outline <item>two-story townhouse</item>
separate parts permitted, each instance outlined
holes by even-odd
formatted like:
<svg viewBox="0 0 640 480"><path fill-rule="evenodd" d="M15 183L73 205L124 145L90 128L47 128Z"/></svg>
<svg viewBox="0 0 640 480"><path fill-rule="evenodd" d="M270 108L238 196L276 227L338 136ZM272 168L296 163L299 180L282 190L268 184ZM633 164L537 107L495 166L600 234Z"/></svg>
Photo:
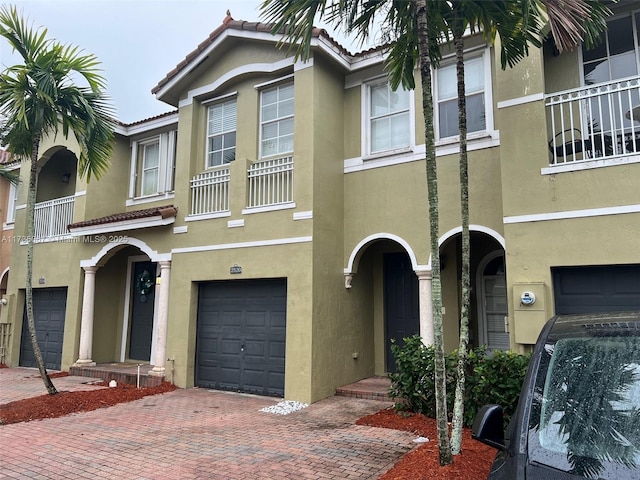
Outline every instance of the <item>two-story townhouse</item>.
<svg viewBox="0 0 640 480"><path fill-rule="evenodd" d="M432 339L431 274L421 92L391 91L383 71L384 52L376 49L352 55L321 29L313 32L311 61L298 63L266 25L227 19L153 89L158 99L176 108L177 112L119 127L111 170L100 181L87 184L75 178L74 143L50 138L43 147L38 203L52 213L61 198L72 204L71 216L52 222L63 230L42 231L35 250L36 308L44 342L51 347L51 367L67 369L116 362L145 363L158 378L167 377L179 385L247 391L309 402L331 395L338 386L394 369L389 340L417 333ZM478 35L466 39L467 95L469 126L472 274L471 343L495 349L528 349L548 316L587 309L640 309L639 200L635 146L638 124L634 110L638 102L638 15L629 2L612 18L605 49L556 55L551 43L536 51L513 70L502 71L495 50ZM457 120L453 52L445 50L442 63L434 72L434 100L440 200L440 237L446 347L455 348L458 336L460 231ZM20 333L24 301L24 248L14 246L6 318ZM28 338L13 335L8 363L30 365ZM24 196L19 196L16 231L24 227Z"/></svg>
<svg viewBox="0 0 640 480"><path fill-rule="evenodd" d="M534 52L515 69L503 72L499 79L496 102L501 135L501 165L504 233L506 248L511 341L516 345L533 343L546 318L553 314L640 309L640 9L640 3L634 1L611 5L615 14L607 21L608 29L600 44L592 49L583 48L559 55L552 42Z"/></svg>
<svg viewBox="0 0 640 480"><path fill-rule="evenodd" d="M17 187L4 178L0 178L0 313L6 305L2 298L6 292L9 276L9 272L11 252L11 247L15 240L13 232L15 213L15 200L17 191ZM0 363L5 363L7 354L7 344L11 334L11 324L0 322ZM19 164L13 161L10 154L6 150L0 149L0 166L11 172L17 172L19 168Z"/></svg>

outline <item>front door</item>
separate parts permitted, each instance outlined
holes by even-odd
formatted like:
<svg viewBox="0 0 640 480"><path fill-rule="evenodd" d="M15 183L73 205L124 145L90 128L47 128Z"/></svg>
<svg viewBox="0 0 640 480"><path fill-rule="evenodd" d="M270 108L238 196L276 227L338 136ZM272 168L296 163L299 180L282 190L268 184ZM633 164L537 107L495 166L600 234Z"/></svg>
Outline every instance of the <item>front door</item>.
<svg viewBox="0 0 640 480"><path fill-rule="evenodd" d="M403 339L420 333L419 314L418 279L413 269L408 255L404 252L388 253L384 255L384 294L386 366L388 372L396 372L395 360L391 350L391 338L400 346L404 344Z"/></svg>
<svg viewBox="0 0 640 480"><path fill-rule="evenodd" d="M135 262L133 270L133 282L131 312L129 352L128 358L132 360L145 361L150 361L153 326L155 292L156 270L156 262Z"/></svg>
<svg viewBox="0 0 640 480"><path fill-rule="evenodd" d="M480 336L481 343L491 350L509 350L510 346L509 335L505 327L505 319L508 314L506 282L504 256L500 253L486 263L482 271L480 290L482 299L481 308L481 329Z"/></svg>

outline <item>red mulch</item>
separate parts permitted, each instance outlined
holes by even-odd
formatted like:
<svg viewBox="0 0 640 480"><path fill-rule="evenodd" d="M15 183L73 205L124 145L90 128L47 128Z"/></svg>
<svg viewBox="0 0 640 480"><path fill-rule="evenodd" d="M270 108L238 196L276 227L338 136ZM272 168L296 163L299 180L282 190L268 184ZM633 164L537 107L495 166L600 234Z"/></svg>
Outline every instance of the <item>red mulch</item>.
<svg viewBox="0 0 640 480"><path fill-rule="evenodd" d="M139 399L146 396L169 392L178 388L168 382L164 382L160 386L138 389L135 385L120 384L116 387L99 389L87 391L61 391L54 395L43 395L0 405L0 424L9 424L46 418L54 418L77 412L89 411ZM103 382L97 385L107 386L107 382Z"/></svg>
<svg viewBox="0 0 640 480"><path fill-rule="evenodd" d="M2 363L0 363L0 369L5 368L9 368L6 364Z"/></svg>
<svg viewBox="0 0 640 480"><path fill-rule="evenodd" d="M380 480L480 480L486 478L496 453L494 449L471 439L470 431L465 430L463 436L462 453L454 457L454 464L444 467L439 466L436 425L434 420L423 415L401 412L397 413L392 409L386 409L364 417L355 422L359 425L388 428L412 432L417 436L428 437L430 441L417 447L402 457ZM173 391L177 387L165 381L157 387L141 388L126 384L120 384L116 387L74 392L62 391L55 395L43 395L0 405L0 425L50 418L60 417L72 413L89 411L139 399L148 396ZM66 376L67 372L51 374L51 378ZM107 382L98 384L107 387ZM1 363L0 368L5 368Z"/></svg>
<svg viewBox="0 0 640 480"><path fill-rule="evenodd" d="M363 425L394 429L412 432L417 436L428 437L430 441L419 446L403 456L391 469L378 480L481 480L487 477L496 454L496 450L472 439L470 430L464 428L463 433L462 453L454 457L454 463L445 467L440 467L437 440L437 430L435 420L422 415L403 412L396 412L391 408L361 418L355 423Z"/></svg>

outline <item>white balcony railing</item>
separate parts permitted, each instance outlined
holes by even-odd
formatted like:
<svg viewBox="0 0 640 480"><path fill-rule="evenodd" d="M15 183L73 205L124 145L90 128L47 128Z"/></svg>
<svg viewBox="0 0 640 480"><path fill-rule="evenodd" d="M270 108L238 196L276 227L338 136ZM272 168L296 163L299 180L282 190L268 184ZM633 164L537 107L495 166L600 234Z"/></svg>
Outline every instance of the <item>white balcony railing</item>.
<svg viewBox="0 0 640 480"><path fill-rule="evenodd" d="M290 156L281 158L256 162L248 169L248 208L279 205L293 202L293 176L294 172L293 157Z"/></svg>
<svg viewBox="0 0 640 480"><path fill-rule="evenodd" d="M558 165L570 163L627 156L640 152L640 76L600 84L596 84L546 95L545 100L548 118L551 126L552 137L548 143L551 154L551 165Z"/></svg>
<svg viewBox="0 0 640 480"><path fill-rule="evenodd" d="M69 235L66 227L73 222L75 196L68 196L42 202L36 203L35 207L34 224L34 239L39 240L45 240L51 238L60 237Z"/></svg>
<svg viewBox="0 0 640 480"><path fill-rule="evenodd" d="M223 212L229 211L229 188L230 170L227 168L204 172L194 176L190 183L191 185L191 215L199 215Z"/></svg>

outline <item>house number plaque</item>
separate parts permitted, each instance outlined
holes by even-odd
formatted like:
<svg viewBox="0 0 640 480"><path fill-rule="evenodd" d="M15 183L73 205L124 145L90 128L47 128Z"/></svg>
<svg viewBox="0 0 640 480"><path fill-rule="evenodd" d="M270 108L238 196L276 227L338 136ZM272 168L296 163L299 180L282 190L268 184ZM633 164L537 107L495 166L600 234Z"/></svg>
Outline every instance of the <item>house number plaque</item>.
<svg viewBox="0 0 640 480"><path fill-rule="evenodd" d="M242 267L237 264L234 264L234 265L230 267L230 274L241 274L242 272Z"/></svg>

